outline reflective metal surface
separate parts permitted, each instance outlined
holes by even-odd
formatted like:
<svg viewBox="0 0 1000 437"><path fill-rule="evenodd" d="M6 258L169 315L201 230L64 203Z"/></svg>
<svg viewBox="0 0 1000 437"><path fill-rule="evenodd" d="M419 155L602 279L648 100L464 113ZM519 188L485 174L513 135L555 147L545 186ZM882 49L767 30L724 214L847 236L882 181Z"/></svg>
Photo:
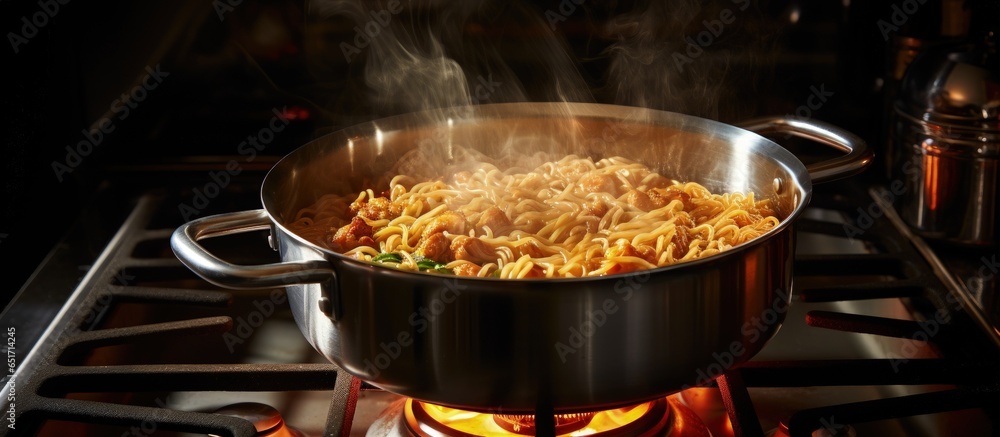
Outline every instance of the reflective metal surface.
<svg viewBox="0 0 1000 437"><path fill-rule="evenodd" d="M993 245L997 240L998 220L997 174L1000 155L1000 72L982 65L983 57L972 52L935 53L916 59L908 71L895 106L894 141L895 178L901 182L897 195L902 194L901 214L908 224L925 237L968 244Z"/></svg>
<svg viewBox="0 0 1000 437"><path fill-rule="evenodd" d="M963 48L944 48L927 54L913 61L904 78L899 92L900 98L896 103L897 111L916 116L936 124L981 129L996 129L1000 119L1000 76L985 60L986 54Z"/></svg>
<svg viewBox="0 0 1000 437"><path fill-rule="evenodd" d="M849 176L863 171L873 161L873 153L866 146L863 140L855 135L838 128L822 122L781 117L772 117L750 120L740 123L739 126L759 134L785 133L819 142L839 149L847 154L840 157L816 163L807 167L810 180L814 183L822 183Z"/></svg>
<svg viewBox="0 0 1000 437"><path fill-rule="evenodd" d="M988 283L992 285L995 275L990 271L988 263L991 261L985 255L975 260L976 251L961 250L962 254L950 253L939 249L940 255L923 240L907 229L901 218L886 201L886 187L870 189L872 196L886 212L885 217L894 223L909 241L925 258L930 265L935 275L948 287L950 292L968 313L972 319L995 345L1000 347L1000 322L997 318L996 307L992 305L995 293L990 292L984 293L983 287ZM970 254L975 261L970 262Z"/></svg>
<svg viewBox="0 0 1000 437"><path fill-rule="evenodd" d="M966 129L943 129L907 116L899 116L896 125L896 143L901 155L897 162L899 168L894 179L902 184L895 194L901 196L900 212L908 224L925 237L967 244L991 245L996 243L998 226L998 161L1000 150L1000 131L978 132Z"/></svg>
<svg viewBox="0 0 1000 437"><path fill-rule="evenodd" d="M171 240L172 249L181 261L205 280L220 286L237 289L250 289L265 288L302 283L328 282L334 279L334 272L326 262L288 261L280 263L251 266L236 265L222 260L210 253L198 244L197 240L237 233L268 229L271 221L265 210L251 210L201 218L182 225Z"/></svg>
<svg viewBox="0 0 1000 437"><path fill-rule="evenodd" d="M808 202L812 187L807 168L785 149L753 132L695 117L631 107L581 104L509 104L481 106L472 113L427 112L379 120L322 137L287 156L270 172L262 187L262 201L273 222L272 233L282 259L301 265L329 264L336 272L336 287L313 284L289 286L289 302L299 328L322 355L375 386L424 401L468 410L534 413L547 410L565 412L612 408L664 396L688 386L709 382L719 372L753 357L780 326L790 300L794 235L790 226ZM622 156L639 161L675 179L696 181L715 191L754 191L759 198L772 198L783 220L777 228L754 241L717 256L633 274L581 279L511 280L451 277L375 266L322 249L287 231L283 226L295 212L324 194L358 192L416 146L427 148L446 164L455 146L471 147L497 159L542 151L563 155ZM197 235L188 225L173 233L174 252L203 277L206 272L224 286L217 259L206 258L202 250L190 250ZM859 169L853 159L870 160L863 141L827 126L810 128L808 134L831 132L823 141L854 152L852 162L818 167L840 169L845 176ZM246 268L223 267L244 277L227 285L254 286ZM213 229L234 231L235 227L215 222ZM273 270L256 271L264 279Z"/></svg>

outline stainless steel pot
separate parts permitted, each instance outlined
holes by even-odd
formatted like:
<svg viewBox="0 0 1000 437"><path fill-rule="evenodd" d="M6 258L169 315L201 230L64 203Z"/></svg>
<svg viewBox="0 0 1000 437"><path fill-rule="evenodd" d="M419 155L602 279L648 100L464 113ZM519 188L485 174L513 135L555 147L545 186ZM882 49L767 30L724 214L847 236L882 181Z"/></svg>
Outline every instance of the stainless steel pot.
<svg viewBox="0 0 1000 437"><path fill-rule="evenodd" d="M893 146L894 180L902 181L896 193L902 200L898 207L902 216L914 230L926 237L963 244L991 245L997 242L1000 219L1000 200L998 196L998 175L1000 159L1000 72L983 64L982 56L970 51L954 51L949 52L931 52L913 62L904 79L895 108L892 135Z"/></svg>
<svg viewBox="0 0 1000 437"><path fill-rule="evenodd" d="M318 351L345 370L381 388L424 401L472 410L515 412L593 410L625 405L661 396L707 380L755 355L781 324L790 296L794 240L792 225L810 199L813 184L861 171L873 158L860 138L818 122L776 118L753 122L744 129L695 117L640 108L589 104L520 103L479 106L452 117L436 111L394 117L357 126L322 137L289 154L270 171L262 186L263 209L202 218L178 228L171 241L175 253L188 267L212 283L231 288L287 287L289 302L300 329ZM716 191L749 191L773 199L783 219L778 227L755 240L717 256L633 274L580 279L509 280L456 277L396 270L363 262L320 248L289 232L285 226L296 211L323 194L357 192L413 147L431 147L445 159L453 145L472 147L492 156L546 151L600 157L618 155L635 159L677 179L697 181ZM196 240L267 227L284 263L254 266L232 265L206 252ZM787 150L751 131L787 132L817 140L847 152L845 156L807 168Z"/></svg>

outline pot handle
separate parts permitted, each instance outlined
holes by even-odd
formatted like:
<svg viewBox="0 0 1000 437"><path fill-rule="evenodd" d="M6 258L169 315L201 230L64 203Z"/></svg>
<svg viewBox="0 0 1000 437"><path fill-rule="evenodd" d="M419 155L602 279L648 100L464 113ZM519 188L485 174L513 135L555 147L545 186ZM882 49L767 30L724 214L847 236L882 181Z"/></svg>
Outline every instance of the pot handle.
<svg viewBox="0 0 1000 437"><path fill-rule="evenodd" d="M814 120L805 120L778 116L753 119L738 124L738 126L761 135L769 133L786 133L799 137L808 139L834 147L847 153L846 155L807 166L807 170L813 183L820 183L827 182L857 174L866 168L873 160L874 154L867 146L866 142L859 137L845 130L826 123Z"/></svg>
<svg viewBox="0 0 1000 437"><path fill-rule="evenodd" d="M278 287L296 284L317 283L335 284L336 274L327 262L318 260L285 262L260 265L238 265L227 262L210 253L196 241L203 239L230 234L270 229L271 219L264 209L258 209L210 216L197 219L180 226L171 236L171 246L178 259L190 269L210 283L227 288L236 289L254 289Z"/></svg>

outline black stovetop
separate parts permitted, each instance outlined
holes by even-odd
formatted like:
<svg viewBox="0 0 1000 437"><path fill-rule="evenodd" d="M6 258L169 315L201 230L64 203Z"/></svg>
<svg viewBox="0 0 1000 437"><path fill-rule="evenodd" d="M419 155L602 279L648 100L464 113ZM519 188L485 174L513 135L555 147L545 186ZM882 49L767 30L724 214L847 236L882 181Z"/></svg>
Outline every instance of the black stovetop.
<svg viewBox="0 0 1000 437"><path fill-rule="evenodd" d="M395 394L359 389L363 384L318 355L299 334L281 291L232 292L209 285L182 266L169 249L168 237L184 220L181 205L191 203L198 183L181 183L177 189L131 190L108 189L84 215L0 317L15 344L8 352L17 373L4 379L14 426L2 430L10 435L121 434L136 429L148 435L183 433L253 435L253 427L244 420L212 413L221 407L248 400L269 404L283 414L287 423L311 435L365 435L372 421ZM954 287L965 282L944 264L921 254L922 243L908 240L887 213L850 240L843 225L857 218L856 207L875 202L866 187L840 183L818 187L810 208L797 224L798 250L795 262L795 304L780 332L751 363L727 371L705 389L719 401L697 411L715 435L764 435L785 424L795 436L815 429L842 430L849 425L861 435L944 435L956 429L967 435L989 435L997 431L1000 352L995 334L986 329L989 318L974 304L985 299ZM211 250L234 262L277 261L264 232L207 240ZM198 212L202 215L258 208L259 175L245 175Z"/></svg>

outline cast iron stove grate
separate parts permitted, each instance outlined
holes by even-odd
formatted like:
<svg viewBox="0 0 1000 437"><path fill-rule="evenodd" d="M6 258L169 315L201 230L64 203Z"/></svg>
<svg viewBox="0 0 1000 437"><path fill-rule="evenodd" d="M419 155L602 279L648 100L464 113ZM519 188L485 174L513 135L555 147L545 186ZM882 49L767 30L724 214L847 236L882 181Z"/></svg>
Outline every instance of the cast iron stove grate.
<svg viewBox="0 0 1000 437"><path fill-rule="evenodd" d="M164 245L172 230L147 226L165 199L157 196L144 196L65 310L49 331L41 348L22 365L30 370L16 376L16 429L3 428L4 434L29 435L47 421L68 421L90 424L110 424L133 430L157 429L239 436L256 435L254 425L247 420L203 411L183 411L162 407L162 401L138 394L183 391L255 391L332 390L325 430L326 435L349 435L360 383L334 365L323 363L206 363L170 362L151 364L89 363L84 357L98 349L141 343L147 345L178 338L190 338L192 347L209 356L212 352L197 342L206 335L217 338L234 329L234 317L212 313L236 306L234 295L197 281L186 287L159 286L156 280L184 270L178 261L169 256L151 257L135 256L157 240ZM926 261L888 220L877 220L861 239L885 249L883 253L859 255L801 255L796 258L796 278L847 271L877 274L888 270L902 279L885 282L814 288L796 292L802 302L896 297L905 299L915 312L933 315L936 310L946 311L949 320L927 341L941 351L943 358L900 360L829 360L753 361L739 368L731 369L716 380L736 435L764 436L749 390L755 387L791 387L938 383L956 385L953 390L800 410L786 421L790 435L808 435L817 428L835 432L843 424L974 407L995 410L1000 399L1000 379L994 370L1000 367L995 347L966 312L957 308L949 298L949 291ZM924 329L919 322L832 312L810 312L806 317L809 326L907 338ZM107 328L101 325L113 306L123 307L131 303L159 305L175 304L204 309L207 316ZM835 195L817 195L811 205L850 214L857 205ZM804 217L797 231L843 236L842 226ZM122 393L134 404L111 403L66 395L87 392ZM131 276L153 277L147 284L129 285ZM540 429L538 435L553 435L555 430Z"/></svg>
<svg viewBox="0 0 1000 437"><path fill-rule="evenodd" d="M234 295L199 281L184 280L183 267L175 257L164 253L172 229L148 229L155 213L168 205L161 196L144 195L83 282L66 309L44 338L43 346L24 362L14 380L14 427L2 427L2 435L33 435L48 426L64 433L65 423L112 425L126 434L149 435L159 430L234 436L254 436L259 432L250 420L204 411L182 411L168 408L157 394L181 391L265 392L276 391L320 390L333 392L325 430L348 430L360 382L328 362L294 363L168 362L177 358L167 357L164 363L127 363L136 357L126 357L124 365L113 360L145 348L144 357L155 356L147 351L165 346L167 340L179 340L192 349L197 361L226 361L204 347L206 336L214 340L243 342L241 337L223 337L236 323L231 315L219 315L235 305ZM167 308L172 305L182 313L173 320L105 328L108 317L128 319L143 307ZM110 401L92 399L91 393L112 394ZM92 355L99 350L111 358ZM206 315L202 317L190 317L190 313ZM255 314L243 312L241 318ZM148 247L162 245L154 251ZM281 310L271 307L268 312Z"/></svg>
<svg viewBox="0 0 1000 437"><path fill-rule="evenodd" d="M963 309L959 289L938 273L948 274L919 252L920 242L912 239L886 201L885 190L875 186L867 193L874 211L886 214L865 223L864 230L852 222L854 236L883 249L886 253L855 255L799 255L795 262L796 278L828 275L833 271L860 275L893 272L899 279L844 285L826 285L797 291L800 302L822 302L893 298L904 299L913 312L923 316L922 321L825 311L811 311L806 314L806 324L813 327L899 338L926 343L941 358L904 358L835 360L753 361L725 373L716 380L736 436L765 436L748 389L756 387L819 387L947 384L955 388L940 391L803 409L782 421L781 432L793 436L808 436L817 431L824 435L850 435L851 424L984 407L994 419L1000 409L1000 366L995 339L984 332L984 324L976 322L974 312ZM810 206L842 212L847 218L861 217L857 203L837 194L815 198ZM843 237L846 229L843 224L805 218L799 223L797 231Z"/></svg>

